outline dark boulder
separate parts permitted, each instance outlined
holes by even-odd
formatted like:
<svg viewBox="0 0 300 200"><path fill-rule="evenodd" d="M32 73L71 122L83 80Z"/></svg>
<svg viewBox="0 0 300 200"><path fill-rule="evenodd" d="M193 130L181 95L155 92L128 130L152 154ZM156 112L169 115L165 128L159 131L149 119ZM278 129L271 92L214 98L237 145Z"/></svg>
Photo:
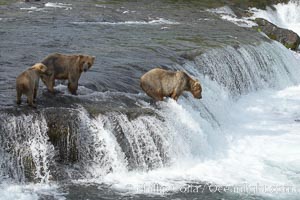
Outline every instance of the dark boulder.
<svg viewBox="0 0 300 200"><path fill-rule="evenodd" d="M258 28L256 25L255 29L256 28L260 31L264 32L269 38L277 41L281 43L288 48L293 50L297 50L300 43L300 38L296 33L291 30L286 29L277 27L277 26L266 20L261 18L256 18L255 21L258 25Z"/></svg>

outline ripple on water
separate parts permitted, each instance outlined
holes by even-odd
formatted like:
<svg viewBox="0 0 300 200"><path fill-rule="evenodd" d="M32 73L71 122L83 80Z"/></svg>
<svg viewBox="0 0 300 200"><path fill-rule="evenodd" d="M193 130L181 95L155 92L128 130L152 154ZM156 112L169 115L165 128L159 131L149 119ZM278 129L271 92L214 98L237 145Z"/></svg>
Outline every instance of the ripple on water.
<svg viewBox="0 0 300 200"><path fill-rule="evenodd" d="M147 21L133 21L115 22L71 22L72 24L81 25L164 25L162 24L174 25L181 24L178 22L161 18L158 18L158 19Z"/></svg>
<svg viewBox="0 0 300 200"><path fill-rule="evenodd" d="M67 10L72 10L72 4L56 3L49 2L44 4L44 7L38 7L34 6L28 7L23 7L19 9L21 10L25 10L29 12L30 12L37 11L35 12L41 11L45 11L51 9L55 9L57 8Z"/></svg>

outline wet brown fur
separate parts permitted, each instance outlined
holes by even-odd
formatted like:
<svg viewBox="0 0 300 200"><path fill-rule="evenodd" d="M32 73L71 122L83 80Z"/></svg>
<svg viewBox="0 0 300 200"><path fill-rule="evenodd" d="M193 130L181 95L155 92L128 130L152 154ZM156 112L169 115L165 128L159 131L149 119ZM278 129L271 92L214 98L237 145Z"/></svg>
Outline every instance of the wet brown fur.
<svg viewBox="0 0 300 200"><path fill-rule="evenodd" d="M48 70L47 69L49 75L43 75L41 78L44 83L47 87L49 92L54 93L55 79L64 80L68 80L68 88L71 94L77 95L78 83L80 77L82 72L87 70L91 68L94 63L95 57L87 55L67 55L55 53L46 57L42 62L43 64L47 66Z"/></svg>
<svg viewBox="0 0 300 200"><path fill-rule="evenodd" d="M140 80L140 84L141 88L145 91L147 95L151 97L157 101L162 101L164 97L170 97L177 101L180 95L185 91L190 91L195 98L202 99L202 89L200 83L196 80L193 79L183 71L177 71L175 72L166 70L159 68L154 68L143 75Z"/></svg>
<svg viewBox="0 0 300 200"><path fill-rule="evenodd" d="M16 80L17 102L17 104L21 104L21 97L23 94L27 96L27 101L30 106L35 107L36 107L34 103L35 100L37 96L38 84L39 86L39 80L41 75L46 73L47 69L47 67L41 63L36 63L36 64L29 68L18 76Z"/></svg>

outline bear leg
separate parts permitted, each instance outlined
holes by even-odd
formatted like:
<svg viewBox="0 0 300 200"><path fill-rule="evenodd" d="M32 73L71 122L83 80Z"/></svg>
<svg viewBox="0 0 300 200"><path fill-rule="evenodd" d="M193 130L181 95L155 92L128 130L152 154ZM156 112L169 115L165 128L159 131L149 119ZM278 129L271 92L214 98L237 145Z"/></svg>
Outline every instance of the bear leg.
<svg viewBox="0 0 300 200"><path fill-rule="evenodd" d="M54 88L55 82L55 78L53 77L51 77L48 83L48 86L47 86L49 93L50 91L53 95L55 93Z"/></svg>
<svg viewBox="0 0 300 200"><path fill-rule="evenodd" d="M156 101L160 101L163 100L163 96L162 98L161 95L157 94L156 92L151 89L147 89L149 90L146 90L146 94L152 98Z"/></svg>
<svg viewBox="0 0 300 200"><path fill-rule="evenodd" d="M178 99L179 97L180 96L175 93L177 92L173 92L171 96L171 98L175 100L176 102Z"/></svg>
<svg viewBox="0 0 300 200"><path fill-rule="evenodd" d="M156 92L153 93L148 96L150 96L156 100L154 101L163 101L164 96L162 94L158 93L154 93Z"/></svg>
<svg viewBox="0 0 300 200"><path fill-rule="evenodd" d="M21 100L22 92L21 91L17 89L17 103L18 105L21 104Z"/></svg>
<svg viewBox="0 0 300 200"><path fill-rule="evenodd" d="M27 95L27 99L28 105L34 108L36 108L36 106L33 101L34 97L34 94L30 92L31 93Z"/></svg>
<svg viewBox="0 0 300 200"><path fill-rule="evenodd" d="M78 83L77 82L73 83L69 82L68 84L68 88L71 94L73 95L77 95Z"/></svg>
<svg viewBox="0 0 300 200"><path fill-rule="evenodd" d="M163 96L159 96L154 99L157 101L163 101Z"/></svg>
<svg viewBox="0 0 300 200"><path fill-rule="evenodd" d="M37 86L34 90L33 101L35 102L36 101L37 93Z"/></svg>

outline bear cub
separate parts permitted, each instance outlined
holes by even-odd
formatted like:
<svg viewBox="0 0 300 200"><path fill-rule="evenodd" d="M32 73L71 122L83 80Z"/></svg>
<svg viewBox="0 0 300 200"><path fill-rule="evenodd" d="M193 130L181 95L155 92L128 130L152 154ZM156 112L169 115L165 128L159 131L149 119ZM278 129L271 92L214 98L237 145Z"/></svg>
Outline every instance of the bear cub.
<svg viewBox="0 0 300 200"><path fill-rule="evenodd" d="M17 104L21 104L21 97L23 94L27 96L27 99L28 105L35 108L36 106L34 102L37 96L37 92L39 83L40 76L47 73L47 68L44 64L40 63L36 63L36 64L29 68L18 76L16 80L17 102Z"/></svg>

